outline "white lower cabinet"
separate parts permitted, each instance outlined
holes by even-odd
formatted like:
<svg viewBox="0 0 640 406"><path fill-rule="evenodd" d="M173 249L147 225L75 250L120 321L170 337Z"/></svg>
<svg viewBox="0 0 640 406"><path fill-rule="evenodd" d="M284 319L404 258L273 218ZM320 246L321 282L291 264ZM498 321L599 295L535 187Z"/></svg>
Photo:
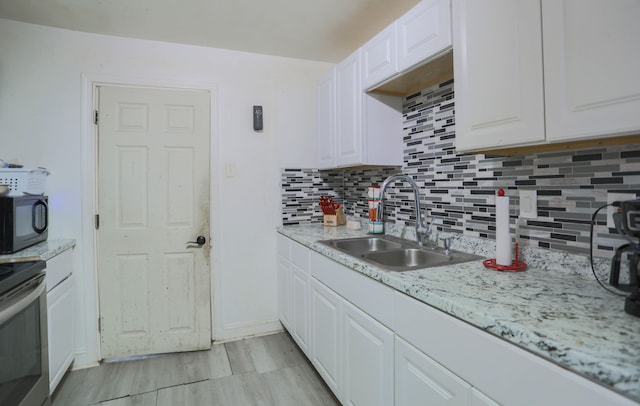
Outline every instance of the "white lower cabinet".
<svg viewBox="0 0 640 406"><path fill-rule="evenodd" d="M338 399L345 405L393 405L393 332L358 308L318 280L311 277L311 301L310 318L311 341L310 360ZM336 263L335 266L342 267Z"/></svg>
<svg viewBox="0 0 640 406"><path fill-rule="evenodd" d="M291 307L292 321L292 328L291 332L293 337L305 354L307 354L309 341L308 333L309 285L309 277L308 273L301 269L294 266L292 268L292 297Z"/></svg>
<svg viewBox="0 0 640 406"><path fill-rule="evenodd" d="M344 362L344 375L343 382L342 403L346 405L353 405L384 406L393 404L394 377L393 362L394 335L392 331L375 320L345 300L343 303L344 349L342 358Z"/></svg>
<svg viewBox="0 0 640 406"><path fill-rule="evenodd" d="M73 340L71 336L73 331L73 315L74 311L73 288L73 274L61 283L51 292L47 296L48 317L49 331L48 337L49 355L50 393L54 391L73 361Z"/></svg>
<svg viewBox="0 0 640 406"><path fill-rule="evenodd" d="M571 405L592 406L608 405L631 406L637 403L484 331L382 284L283 236L278 235L278 270L279 304L288 308L278 310L283 324L343 405L380 405L505 406ZM283 315L291 315L289 320L282 319Z"/></svg>
<svg viewBox="0 0 640 406"><path fill-rule="evenodd" d="M277 270L278 302L278 311L281 323L291 334L294 340L308 357L309 347L309 272L309 249L285 237L278 235L277 242Z"/></svg>
<svg viewBox="0 0 640 406"><path fill-rule="evenodd" d="M397 335L471 385L477 391L472 391L472 405L492 405L496 404L522 406L557 405L573 405L590 406L637 405L637 403L529 352L469 324L396 291L394 305L394 330Z"/></svg>
<svg viewBox="0 0 640 406"><path fill-rule="evenodd" d="M73 340L74 320L74 296L73 292L74 278L72 271L72 250L69 249L47 261L46 275L47 281L47 313L48 335L49 379L50 393L53 393L74 360L74 344Z"/></svg>
<svg viewBox="0 0 640 406"><path fill-rule="evenodd" d="M395 404L408 406L417 405L468 406L471 404L472 387L464 381L399 337L396 337L395 344Z"/></svg>
<svg viewBox="0 0 640 406"><path fill-rule="evenodd" d="M340 340L341 336L341 328L340 317L342 305L342 298L323 284L312 278L311 283L310 332L310 341L311 347L310 360L331 390L339 397L339 388L341 380L340 368L342 356Z"/></svg>
<svg viewBox="0 0 640 406"><path fill-rule="evenodd" d="M292 241L289 239L279 234L277 236L277 276L278 298L278 308L279 318L284 327L289 330L291 327L291 249Z"/></svg>
<svg viewBox="0 0 640 406"><path fill-rule="evenodd" d="M310 283L309 268L309 249L297 243L292 243L291 250L291 334L304 353L308 356L309 352L309 307Z"/></svg>

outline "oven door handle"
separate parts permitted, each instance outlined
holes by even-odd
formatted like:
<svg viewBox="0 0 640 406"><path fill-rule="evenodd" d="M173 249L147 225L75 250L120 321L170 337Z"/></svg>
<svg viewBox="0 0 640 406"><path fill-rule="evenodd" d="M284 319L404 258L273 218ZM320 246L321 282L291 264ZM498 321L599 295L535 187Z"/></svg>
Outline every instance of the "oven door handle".
<svg viewBox="0 0 640 406"><path fill-rule="evenodd" d="M40 279L36 285L19 294L14 297L10 298L6 304L2 304L2 309L0 309L0 326L1 326L30 305L44 292L46 285L44 275L38 277Z"/></svg>

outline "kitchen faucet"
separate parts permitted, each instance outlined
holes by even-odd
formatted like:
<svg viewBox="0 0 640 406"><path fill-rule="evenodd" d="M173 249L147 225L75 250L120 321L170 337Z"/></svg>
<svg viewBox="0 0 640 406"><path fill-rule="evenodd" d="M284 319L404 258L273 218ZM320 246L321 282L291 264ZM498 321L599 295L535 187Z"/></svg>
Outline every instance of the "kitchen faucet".
<svg viewBox="0 0 640 406"><path fill-rule="evenodd" d="M380 197L379 206L376 215L376 221L383 221L384 215L384 194L385 190L389 184L397 180L402 180L410 184L413 189L414 196L416 223L416 239L419 245L423 246L426 238L430 236L431 232L431 225L428 227L425 226L422 219L421 212L420 193L417 185L411 176L403 174L398 174L390 176L383 181L380 192Z"/></svg>

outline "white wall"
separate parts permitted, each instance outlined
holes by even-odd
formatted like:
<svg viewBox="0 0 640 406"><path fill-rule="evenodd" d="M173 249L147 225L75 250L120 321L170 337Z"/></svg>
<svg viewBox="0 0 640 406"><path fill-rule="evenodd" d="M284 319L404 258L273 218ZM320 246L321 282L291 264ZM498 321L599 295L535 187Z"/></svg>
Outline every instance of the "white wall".
<svg viewBox="0 0 640 406"><path fill-rule="evenodd" d="M92 180L82 173L84 168L93 168L93 162L83 162L92 155L85 149L93 135L90 125L83 126L82 117L93 107L91 98L83 99L83 78L108 78L133 83L217 88L217 98L212 133L213 186L217 193L212 202L214 322L214 338L223 340L277 329L275 228L280 222L280 167L312 167L316 165L315 129L316 121L315 82L331 68L330 64L214 49L81 33L26 24L0 19L0 158L15 159L28 166L45 166L52 171L47 184L51 203L50 238L76 238L78 242L74 256L74 268L77 278L77 299L76 364L85 365L98 360L97 301L90 212L82 214ZM264 105L264 131L256 133L252 130L251 105ZM225 177L223 168L227 162L235 165L236 177Z"/></svg>

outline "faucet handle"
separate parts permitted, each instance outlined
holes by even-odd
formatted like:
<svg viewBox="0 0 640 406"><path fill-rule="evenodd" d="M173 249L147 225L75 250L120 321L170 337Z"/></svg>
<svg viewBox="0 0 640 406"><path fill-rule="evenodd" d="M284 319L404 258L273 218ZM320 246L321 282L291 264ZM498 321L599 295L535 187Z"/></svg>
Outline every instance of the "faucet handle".
<svg viewBox="0 0 640 406"><path fill-rule="evenodd" d="M443 238L438 238L438 239L443 241L445 251L445 255L449 255L451 246L451 238L449 237L441 237Z"/></svg>
<svg viewBox="0 0 640 406"><path fill-rule="evenodd" d="M374 219L378 222L382 222L383 221L384 211L384 204L382 198L377 202L376 214L376 218Z"/></svg>

